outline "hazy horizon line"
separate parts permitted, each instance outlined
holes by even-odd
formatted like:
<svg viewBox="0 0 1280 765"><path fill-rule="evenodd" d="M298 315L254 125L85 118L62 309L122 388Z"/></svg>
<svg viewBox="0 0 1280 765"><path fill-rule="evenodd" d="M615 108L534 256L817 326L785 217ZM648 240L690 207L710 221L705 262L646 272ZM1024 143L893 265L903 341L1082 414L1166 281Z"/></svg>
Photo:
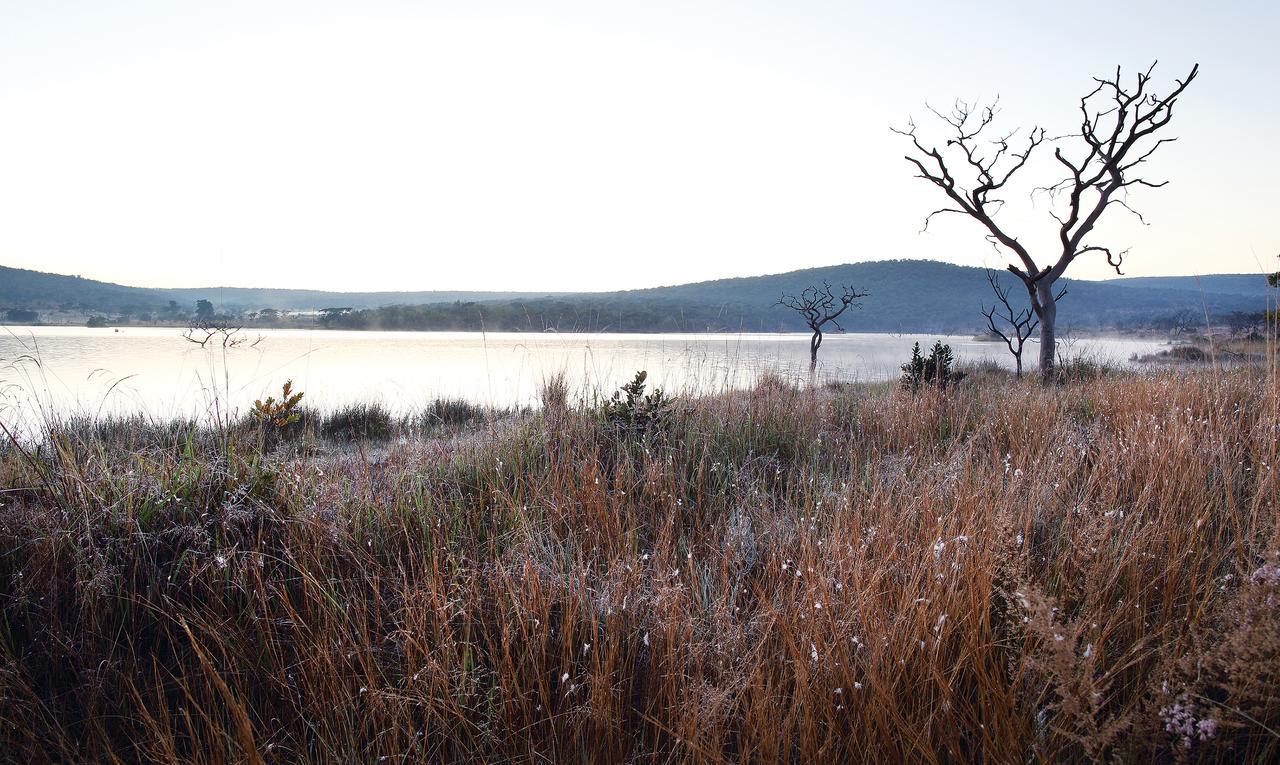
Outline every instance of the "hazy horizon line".
<svg viewBox="0 0 1280 765"><path fill-rule="evenodd" d="M957 263L931 258L885 258L861 260L763 273L737 274L685 282L668 282L648 285L589 290L575 289L508 289L477 287L445 287L397 289L344 289L338 288L223 284L148 286L111 280L103 277L55 272L0 263L0 267L62 277L79 279L128 288L162 292L176 290L270 290L274 291L360 294L393 294L467 292L499 293L527 295L534 294L583 295L629 292L685 286L737 279L763 278L807 271L817 271L873 263L912 262L933 263L961 268L989 269L999 271L1005 269ZM1100 278L1066 277L1072 281L1103 282L1127 279L1227 276L1264 276L1269 273L1259 262L1260 269L1256 274L1251 272L1171 273L1132 275L1128 274L1112 275Z"/></svg>

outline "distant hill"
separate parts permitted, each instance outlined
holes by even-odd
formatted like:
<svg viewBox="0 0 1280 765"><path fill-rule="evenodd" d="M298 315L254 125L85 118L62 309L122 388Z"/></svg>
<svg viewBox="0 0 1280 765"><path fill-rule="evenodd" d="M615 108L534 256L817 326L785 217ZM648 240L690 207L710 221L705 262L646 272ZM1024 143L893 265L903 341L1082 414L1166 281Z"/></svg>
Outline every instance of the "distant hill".
<svg viewBox="0 0 1280 765"><path fill-rule="evenodd" d="M858 263L762 276L724 279L692 284L608 293L593 293L553 298L484 301L465 306L426 306L369 311L352 317L349 327L478 329L481 315L488 329L651 331L788 331L804 329L797 315L773 304L782 293L796 293L815 283L850 284L871 294L841 322L848 331L914 332L973 332L983 328L979 307L992 299L983 269L931 261L899 260ZM1140 286L1101 281L1065 280L1069 292L1058 308L1063 328L1093 329L1144 326L1183 311L1224 315L1234 311L1260 311L1266 306L1265 291L1248 294L1217 292L1202 296L1199 291ZM1002 272L1000 277L1020 300L1024 291L1012 275Z"/></svg>
<svg viewBox="0 0 1280 765"><path fill-rule="evenodd" d="M1207 293L1247 295L1266 297L1269 288L1264 274L1216 274L1203 276L1126 277L1109 280L1108 283L1128 287L1186 290L1194 292L1203 291Z"/></svg>
<svg viewBox="0 0 1280 765"><path fill-rule="evenodd" d="M58 309L79 309L110 313L120 313L151 309L167 303L167 298L159 291L125 286L75 277L0 266L0 309L27 308L43 310Z"/></svg>
<svg viewBox="0 0 1280 765"><path fill-rule="evenodd" d="M797 315L774 305L779 296L827 281L835 285L850 284L871 294L843 322L848 331L971 332L982 328L979 306L991 298L983 269L931 261L898 260L861 263L663 287L603 293L537 293L440 291L351 293L298 290L235 288L142 289L53 274L0 267L0 311L10 308L42 310L62 309L116 315L162 310L173 300L187 313L198 299L208 299L222 312L267 308L297 311L346 306L357 310L335 325L356 328L557 331L790 331L804 328ZM1261 275L1222 274L1198 277L1142 277L1098 281L1064 280L1069 292L1058 308L1062 327L1084 329L1143 326L1186 310L1218 316L1237 311L1260 311L1266 307L1266 281ZM1009 273L1000 274L1022 300L1022 288Z"/></svg>
<svg viewBox="0 0 1280 765"><path fill-rule="evenodd" d="M522 293L486 291L346 292L261 288L216 287L157 289L131 287L70 276L0 266L0 308L69 309L76 308L104 313L119 313L161 309L172 299L188 309L199 299L210 300L222 310L239 311L267 308L304 311L337 306L367 308L399 304L507 299L525 296L538 297L549 293Z"/></svg>

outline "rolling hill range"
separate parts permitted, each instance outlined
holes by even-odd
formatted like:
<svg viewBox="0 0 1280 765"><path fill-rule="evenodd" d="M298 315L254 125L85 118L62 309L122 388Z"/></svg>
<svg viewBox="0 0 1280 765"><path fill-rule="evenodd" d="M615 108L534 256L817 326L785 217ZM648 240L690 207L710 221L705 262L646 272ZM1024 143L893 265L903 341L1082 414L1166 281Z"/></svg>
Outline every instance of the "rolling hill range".
<svg viewBox="0 0 1280 765"><path fill-rule="evenodd" d="M732 329L739 320L745 328L797 328L801 325L779 307L762 312L757 306L770 306L782 292L794 293L813 283L849 284L872 294L863 301L863 307L845 323L848 330L917 332L972 331L983 324L979 306L992 300L984 269L929 261L898 260L853 264L797 271L769 276L741 278L620 293L618 301L659 300L675 306L716 306L724 328ZM1262 311L1267 305L1267 284L1263 275L1225 275L1200 278L1228 285L1240 285L1240 291L1202 292L1193 288L1194 277L1170 277L1176 286L1144 285L1128 280L1091 281L1064 280L1069 292L1059 305L1059 320L1065 326L1092 328L1135 326L1185 310L1221 315L1236 311ZM1025 293L1020 283L1010 274L1000 273L1001 281L1011 288L1011 295L1022 300Z"/></svg>
<svg viewBox="0 0 1280 765"><path fill-rule="evenodd" d="M1127 277L1108 280L1110 284L1127 287L1185 290L1196 292L1203 291L1207 293L1248 295L1265 297L1268 293L1269 288L1265 279L1255 274L1219 274L1196 277L1192 276Z"/></svg>
<svg viewBox="0 0 1280 765"><path fill-rule="evenodd" d="M861 263L663 287L603 293L527 293L472 291L442 291L351 293L298 290L230 288L143 289L47 273L0 267L0 311L11 308L103 314L114 319L163 310L174 300L180 313L189 313L197 299L209 299L221 312L232 313L269 307L289 311L309 311L332 306L356 309L333 324L349 328L562 331L790 331L804 328L795 314L774 305L779 295L820 283L849 284L870 293L843 323L848 331L973 332L984 324L978 308L991 297L983 269L929 261L896 260ZM1223 316L1237 311L1256 312L1267 308L1267 284L1263 275L1227 274L1197 277L1140 277L1099 281L1065 280L1068 291L1059 308L1061 325L1081 329L1149 326L1180 312ZM1011 275L1001 274L1020 301L1024 292Z"/></svg>
<svg viewBox="0 0 1280 765"><path fill-rule="evenodd" d="M109 313L160 310L172 299L188 309L199 299L209 299L222 310L239 311L269 307L281 310L304 311L333 306L368 308L397 304L486 300L519 297L522 293L483 291L351 292L258 288L216 287L159 289L139 288L44 272L0 266L0 308L20 307L47 310L62 307Z"/></svg>

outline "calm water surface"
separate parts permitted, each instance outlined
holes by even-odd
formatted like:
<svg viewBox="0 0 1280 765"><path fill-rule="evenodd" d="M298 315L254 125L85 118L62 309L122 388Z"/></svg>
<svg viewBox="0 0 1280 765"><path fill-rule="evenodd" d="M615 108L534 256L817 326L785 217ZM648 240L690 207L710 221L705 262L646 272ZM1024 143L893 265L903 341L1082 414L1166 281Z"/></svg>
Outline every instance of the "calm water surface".
<svg viewBox="0 0 1280 765"><path fill-rule="evenodd" d="M179 330L164 328L95 329L56 327L0 328L0 418L17 422L43 407L63 413L72 409L91 414L141 412L155 417L202 416L215 411L241 411L255 399L275 392L290 378L312 406L331 408L357 400L378 399L398 410L413 409L441 396L500 406L534 403L541 380L563 371L577 392L610 392L640 369L648 370L651 382L675 393L708 392L749 385L764 371L799 378L807 377L808 335L799 334L569 334L324 331L320 330L246 330L250 342L235 348L202 348L186 341ZM975 341L967 337L853 333L827 336L820 353L820 375L826 379L868 381L894 378L916 340L926 349L937 338L950 343L960 360L992 359L1008 366L1013 362L1002 344ZM1157 341L1122 339L1078 340L1068 351L1122 363L1135 353L1150 353L1162 345ZM1039 346L1030 343L1025 354L1031 366Z"/></svg>

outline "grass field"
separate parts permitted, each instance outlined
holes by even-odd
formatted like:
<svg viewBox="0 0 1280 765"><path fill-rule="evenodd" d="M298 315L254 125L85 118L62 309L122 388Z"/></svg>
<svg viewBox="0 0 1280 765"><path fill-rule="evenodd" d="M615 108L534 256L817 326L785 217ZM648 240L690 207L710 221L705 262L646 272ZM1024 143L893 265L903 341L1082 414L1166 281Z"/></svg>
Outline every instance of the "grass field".
<svg viewBox="0 0 1280 765"><path fill-rule="evenodd" d="M974 375L952 390L911 393L886 384L805 389L768 377L754 388L620 413L577 403L553 381L537 412L481 413L459 406L404 420L356 409L330 428L317 417L266 437L255 427L126 422L53 424L40 448L0 448L0 760L7 762L778 762L1270 762L1280 758L1280 404L1274 372L1251 369L1106 374L1050 388L996 374Z"/></svg>

